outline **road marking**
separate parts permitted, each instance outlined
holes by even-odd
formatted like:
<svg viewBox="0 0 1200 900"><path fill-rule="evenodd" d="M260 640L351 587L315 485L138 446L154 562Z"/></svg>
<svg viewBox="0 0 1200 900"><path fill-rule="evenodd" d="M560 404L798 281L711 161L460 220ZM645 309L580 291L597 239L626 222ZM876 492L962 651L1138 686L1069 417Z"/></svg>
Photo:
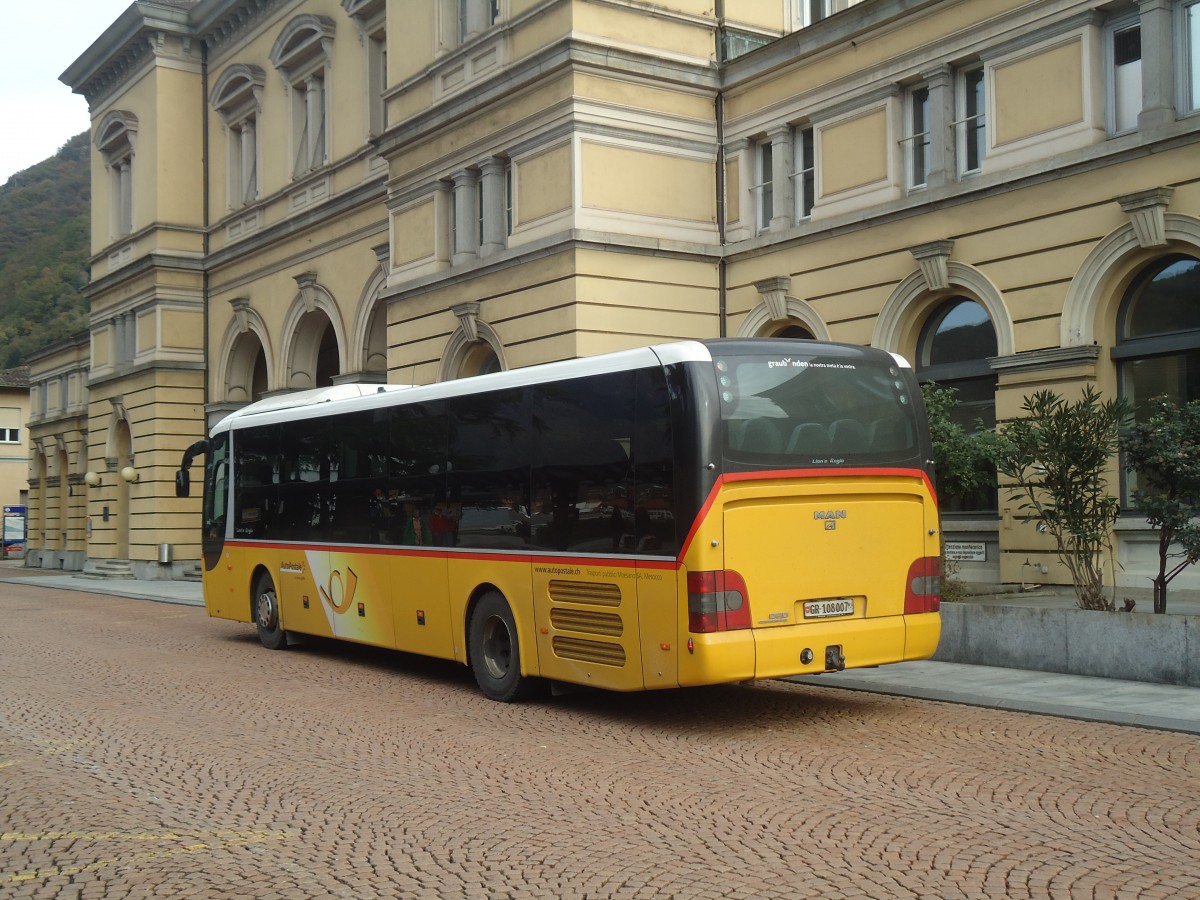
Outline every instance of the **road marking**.
<svg viewBox="0 0 1200 900"><path fill-rule="evenodd" d="M142 841L219 838L216 843L189 843L182 846L99 860L74 866L56 866L21 872L0 873L0 884L12 884L59 876L72 876L85 872L116 866L126 866L184 855L189 855L292 838L293 832L281 830L277 831L222 831L187 833L166 832L157 834L132 832L54 832L32 833L9 832L0 834L0 839L7 841L75 839L92 840L137 840Z"/></svg>

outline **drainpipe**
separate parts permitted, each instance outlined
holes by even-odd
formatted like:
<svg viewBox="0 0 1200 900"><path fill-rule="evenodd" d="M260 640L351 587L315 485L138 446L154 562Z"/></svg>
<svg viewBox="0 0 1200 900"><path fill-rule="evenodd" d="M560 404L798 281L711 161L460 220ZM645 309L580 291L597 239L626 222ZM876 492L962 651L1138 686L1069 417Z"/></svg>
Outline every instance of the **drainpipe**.
<svg viewBox="0 0 1200 900"><path fill-rule="evenodd" d="M718 83L715 108L717 150L716 159L716 208L719 243L718 275L719 334L723 338L727 336L727 264L725 258L726 232L725 226L726 214L726 188L724 138L723 57L724 19L725 6L724 0L715 0L715 14L717 18L716 42L718 75Z"/></svg>
<svg viewBox="0 0 1200 900"><path fill-rule="evenodd" d="M209 76L207 42L201 41L202 68L201 73L202 84L201 109L202 135L201 161L202 167L202 311L203 332L202 349L204 366L202 379L203 387L202 437L207 436L207 407L210 401L208 376L210 343L209 326L210 275L208 258L210 250L210 181L208 168L209 132L209 121L207 115L207 104Z"/></svg>

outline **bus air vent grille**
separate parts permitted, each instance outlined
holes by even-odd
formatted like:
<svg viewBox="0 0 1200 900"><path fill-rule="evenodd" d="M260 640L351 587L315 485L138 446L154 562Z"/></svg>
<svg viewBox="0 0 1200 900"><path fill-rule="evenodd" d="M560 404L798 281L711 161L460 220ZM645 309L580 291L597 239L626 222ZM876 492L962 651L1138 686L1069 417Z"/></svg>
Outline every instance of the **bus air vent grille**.
<svg viewBox="0 0 1200 900"><path fill-rule="evenodd" d="M571 631L619 638L623 632L623 622L617 614L590 610L581 610L557 607L551 609L551 623L556 630Z"/></svg>
<svg viewBox="0 0 1200 900"><path fill-rule="evenodd" d="M559 636L554 636L553 641L553 651L560 658L617 667L624 667L626 659L624 650L619 644Z"/></svg>
<svg viewBox="0 0 1200 900"><path fill-rule="evenodd" d="M618 584L580 582L557 580L550 580L549 591L552 602L564 602L599 606L616 607L621 604L621 592Z"/></svg>

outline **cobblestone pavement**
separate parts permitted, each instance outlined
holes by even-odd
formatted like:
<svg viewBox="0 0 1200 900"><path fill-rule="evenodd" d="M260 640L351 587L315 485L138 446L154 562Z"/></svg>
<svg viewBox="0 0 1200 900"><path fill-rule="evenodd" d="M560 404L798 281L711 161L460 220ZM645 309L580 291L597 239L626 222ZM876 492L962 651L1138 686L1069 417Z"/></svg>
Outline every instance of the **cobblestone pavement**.
<svg viewBox="0 0 1200 900"><path fill-rule="evenodd" d="M0 897L93 898L156 897L682 897L1198 897L1200 888L1200 737L786 683L626 695L584 693L523 705L492 704L479 694L468 672L456 665L325 642L273 653L260 648L250 627L207 618L201 609L9 584L0 593Z"/></svg>

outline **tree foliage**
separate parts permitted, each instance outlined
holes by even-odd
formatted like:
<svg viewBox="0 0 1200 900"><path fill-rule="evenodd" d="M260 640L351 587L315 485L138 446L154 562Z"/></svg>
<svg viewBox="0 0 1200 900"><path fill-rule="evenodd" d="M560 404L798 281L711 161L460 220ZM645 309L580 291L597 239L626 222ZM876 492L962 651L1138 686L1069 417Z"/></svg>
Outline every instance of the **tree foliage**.
<svg viewBox="0 0 1200 900"><path fill-rule="evenodd" d="M953 412L958 404L956 389L927 382L921 387L932 443L936 484L942 507L949 498L967 498L982 491L995 489L995 470L992 460L996 434L977 419L973 430L969 431L953 417ZM958 567L957 562L942 558L942 600L959 600L965 595L965 588L957 577Z"/></svg>
<svg viewBox="0 0 1200 900"><path fill-rule="evenodd" d="M1159 570L1153 581L1154 613L1166 613L1167 586L1180 572L1200 559L1200 440L1200 401L1194 401L1180 407L1165 397L1158 397L1149 402L1150 416L1124 430L1121 440L1126 468L1137 477L1131 500L1159 535Z"/></svg>
<svg viewBox="0 0 1200 900"><path fill-rule="evenodd" d="M88 137L86 133L72 138L51 158L12 176L0 189L0 368L16 367L31 352L84 329L87 322L87 303L81 292L87 283L90 224L90 182Z"/></svg>
<svg viewBox="0 0 1200 900"><path fill-rule="evenodd" d="M995 440L994 432L977 419L973 430L969 431L953 418L952 412L958 404L956 389L927 382L921 387L933 448L937 487L940 495L965 497L982 490L995 488L995 481L992 463Z"/></svg>
<svg viewBox="0 0 1200 900"><path fill-rule="evenodd" d="M1019 507L1040 530L1052 536L1058 557L1069 571L1081 609L1115 610L1114 599L1106 595L1104 584L1104 559L1112 559L1111 531L1119 512L1119 501L1107 491L1107 471L1118 449L1121 425L1130 417L1130 406L1124 399L1103 401L1090 384L1079 399L1070 404L1048 389L1025 398L1022 408L1026 415L1008 422L1001 431L995 459L999 471L1013 483L1005 487L1020 501Z"/></svg>

